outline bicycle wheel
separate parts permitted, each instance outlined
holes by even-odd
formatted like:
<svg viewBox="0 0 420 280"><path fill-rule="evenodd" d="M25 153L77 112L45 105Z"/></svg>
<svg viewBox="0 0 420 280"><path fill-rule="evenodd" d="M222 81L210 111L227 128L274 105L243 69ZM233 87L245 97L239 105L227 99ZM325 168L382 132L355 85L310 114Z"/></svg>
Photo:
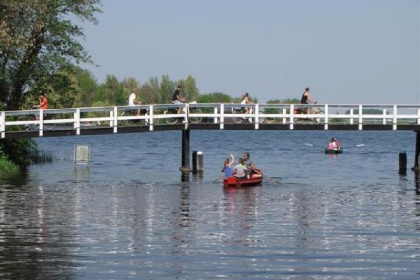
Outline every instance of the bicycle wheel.
<svg viewBox="0 0 420 280"><path fill-rule="evenodd" d="M233 120L234 123L238 124L242 123L245 119L242 117L234 117Z"/></svg>
<svg viewBox="0 0 420 280"><path fill-rule="evenodd" d="M178 122L178 118L174 118L173 117L169 118L165 118L165 122L168 124L176 124ZM165 111L164 112L165 115L170 114L170 112L168 112L167 110Z"/></svg>
<svg viewBox="0 0 420 280"><path fill-rule="evenodd" d="M17 125L18 129L21 130L28 130L30 129L32 125L26 124L21 124ZM30 116L26 115L22 116L19 116L17 120L18 121L28 121L32 120Z"/></svg>
<svg viewBox="0 0 420 280"><path fill-rule="evenodd" d="M189 121L192 123L196 124L201 122L202 121L202 117L191 117L190 116ZM201 109L197 108L191 108L190 113L195 114L202 114L202 113Z"/></svg>

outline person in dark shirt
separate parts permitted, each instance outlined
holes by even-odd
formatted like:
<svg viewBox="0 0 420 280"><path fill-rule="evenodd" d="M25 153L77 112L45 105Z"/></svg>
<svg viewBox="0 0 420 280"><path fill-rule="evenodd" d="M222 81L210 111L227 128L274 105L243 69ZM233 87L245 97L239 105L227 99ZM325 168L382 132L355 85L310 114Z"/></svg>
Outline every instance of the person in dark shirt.
<svg viewBox="0 0 420 280"><path fill-rule="evenodd" d="M185 98L181 96L181 92L182 86L180 85L178 85L173 94L172 99L172 103L175 104L181 104L185 102L186 100ZM182 107L179 107L177 111L178 114L182 112L181 111Z"/></svg>
<svg viewBox="0 0 420 280"><path fill-rule="evenodd" d="M312 99L310 97L310 88L308 87L306 87L304 92L301 98L300 104L312 104L317 103ZM306 109L305 107L306 114L308 114L310 113L310 109L308 106Z"/></svg>

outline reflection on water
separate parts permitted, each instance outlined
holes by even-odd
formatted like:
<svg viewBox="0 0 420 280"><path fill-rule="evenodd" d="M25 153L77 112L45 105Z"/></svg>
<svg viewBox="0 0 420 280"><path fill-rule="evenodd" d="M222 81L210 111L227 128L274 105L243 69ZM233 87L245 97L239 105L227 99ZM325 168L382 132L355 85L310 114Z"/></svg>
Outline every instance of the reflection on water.
<svg viewBox="0 0 420 280"><path fill-rule="evenodd" d="M262 186L242 188L223 188L220 168L225 156L214 146L213 134L202 136L212 142L201 141L207 168L202 174L190 174L180 180L178 166L170 166L176 157L166 150L159 152L166 156L147 156L151 151L149 146L143 153L118 158L108 146L119 146L107 138L101 145L91 142L92 162L88 168L74 168L71 153L74 143L69 143L69 153L61 155L54 165L32 166L26 179L17 184L3 183L0 190L0 279L283 279L417 279L420 253L420 206L419 177L413 173L403 176L398 176L398 152L377 153L381 149L390 150L395 141L389 138L382 148L370 148L377 157L370 156L368 151L357 150L332 157L308 150L300 151L290 149L296 144L296 139L285 134L267 136L259 135L258 141L265 144L265 151L251 150L252 157L265 172L266 178ZM115 141L134 148L142 138L129 135L121 141ZM360 134L350 134L348 138L357 138L357 143L373 144L369 139L359 139ZM312 139L324 138L325 134L314 134ZM396 138L395 142L410 142L405 138ZM167 145L173 149L177 144L175 140ZM61 145L58 153L65 151L67 145ZM272 139L279 139L277 143L271 143ZM167 171L168 165L175 171Z"/></svg>

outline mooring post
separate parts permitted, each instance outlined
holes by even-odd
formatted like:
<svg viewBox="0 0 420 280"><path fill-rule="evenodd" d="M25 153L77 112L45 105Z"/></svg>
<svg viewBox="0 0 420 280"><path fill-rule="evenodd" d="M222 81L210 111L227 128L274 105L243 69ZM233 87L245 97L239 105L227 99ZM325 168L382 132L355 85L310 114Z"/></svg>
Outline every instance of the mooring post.
<svg viewBox="0 0 420 280"><path fill-rule="evenodd" d="M405 151L403 151L399 153L399 174L402 175L406 175L407 165L407 155Z"/></svg>
<svg viewBox="0 0 420 280"><path fill-rule="evenodd" d="M181 172L186 173L191 171L190 168L190 130L188 129L184 129L186 130L182 130L182 164L181 169L180 167Z"/></svg>
<svg viewBox="0 0 420 280"><path fill-rule="evenodd" d="M420 130L417 130L416 133L416 139L415 156L415 160L414 167L411 169L415 172L420 172L419 164L420 148Z"/></svg>

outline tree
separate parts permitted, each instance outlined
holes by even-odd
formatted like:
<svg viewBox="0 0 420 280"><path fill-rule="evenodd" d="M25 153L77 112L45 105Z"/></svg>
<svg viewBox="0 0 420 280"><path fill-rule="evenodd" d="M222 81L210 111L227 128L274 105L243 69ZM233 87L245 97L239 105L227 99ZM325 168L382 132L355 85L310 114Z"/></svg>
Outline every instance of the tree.
<svg viewBox="0 0 420 280"><path fill-rule="evenodd" d="M170 103L172 96L173 93L175 89L176 83L170 80L169 76L167 75L162 75L160 83L160 95L162 98L162 103L166 104Z"/></svg>
<svg viewBox="0 0 420 280"><path fill-rule="evenodd" d="M215 93L202 94L198 96L197 102L202 103L228 103L232 102L232 98L228 95L223 93L217 92L213 92Z"/></svg>
<svg viewBox="0 0 420 280"><path fill-rule="evenodd" d="M80 26L71 22L69 18L74 17L82 21L97 22L94 14L100 12L100 0L19 0L3 0L0 4L0 100L7 105L7 109L17 109L21 106L26 94L35 94L31 88L47 87L57 78L56 73L62 71L68 71L73 67L73 63L86 62L91 62L90 57L77 39L85 34Z"/></svg>

